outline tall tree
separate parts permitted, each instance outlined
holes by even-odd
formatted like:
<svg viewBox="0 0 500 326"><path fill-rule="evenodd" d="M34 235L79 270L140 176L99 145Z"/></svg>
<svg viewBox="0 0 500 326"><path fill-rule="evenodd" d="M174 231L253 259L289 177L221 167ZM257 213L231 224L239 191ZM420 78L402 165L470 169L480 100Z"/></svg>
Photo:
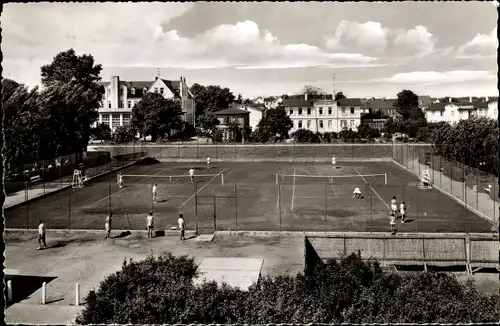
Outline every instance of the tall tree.
<svg viewBox="0 0 500 326"><path fill-rule="evenodd" d="M235 102L235 97L229 88L223 88L218 85L213 85L205 86L195 83L190 89L193 94L195 98L196 116L201 116L205 111L209 109L215 112L220 110L227 109L231 103Z"/></svg>
<svg viewBox="0 0 500 326"><path fill-rule="evenodd" d="M156 141L159 137L169 136L172 130L179 130L182 126L182 109L179 102L164 98L163 96L157 93L146 93L141 99L132 109L132 117L131 122L132 126L136 128L142 136L151 136L152 141Z"/></svg>
<svg viewBox="0 0 500 326"><path fill-rule="evenodd" d="M284 108L278 107L279 108L267 110L265 117L261 119L252 137L255 140L261 142L266 142L272 139L278 138L279 139L285 139L289 137L289 132L293 126L293 122L292 121L286 112Z"/></svg>
<svg viewBox="0 0 500 326"><path fill-rule="evenodd" d="M305 85L303 91L303 92L313 96L323 95L326 94L321 88L310 85Z"/></svg>
<svg viewBox="0 0 500 326"><path fill-rule="evenodd" d="M44 88L44 95L58 103L61 107L55 109L54 104L49 101L44 101L44 104L50 106L45 110L51 112L58 111L61 115L61 124L65 126L65 133L64 137L65 145L70 147L58 149L60 153L81 153L86 150L91 134L91 126L96 120L98 115L97 113L102 95L102 90L98 83L102 68L100 64L95 64L93 56L89 54L77 55L73 49L69 49L56 55L51 63L41 67L42 84Z"/></svg>

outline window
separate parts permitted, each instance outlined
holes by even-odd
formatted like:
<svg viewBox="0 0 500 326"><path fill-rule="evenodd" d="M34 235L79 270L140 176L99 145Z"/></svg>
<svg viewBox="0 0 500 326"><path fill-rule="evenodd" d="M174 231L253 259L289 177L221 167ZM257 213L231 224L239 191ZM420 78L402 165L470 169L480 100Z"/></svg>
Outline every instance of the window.
<svg viewBox="0 0 500 326"><path fill-rule="evenodd" d="M102 124L106 124L109 125L110 123L110 114L102 114Z"/></svg>
<svg viewBox="0 0 500 326"><path fill-rule="evenodd" d="M307 108L307 115L311 115L311 108Z"/></svg>
<svg viewBox="0 0 500 326"><path fill-rule="evenodd" d="M341 110L342 114L343 115L345 116L346 114L346 108L344 107L343 106Z"/></svg>
<svg viewBox="0 0 500 326"><path fill-rule="evenodd" d="M289 111L289 115L293 115L293 109L290 109Z"/></svg>
<svg viewBox="0 0 500 326"><path fill-rule="evenodd" d="M347 120L341 120L341 128L347 128Z"/></svg>
<svg viewBox="0 0 500 326"><path fill-rule="evenodd" d="M162 94L163 96L164 92L164 88L162 88L164 87L160 88L160 94Z"/></svg>
<svg viewBox="0 0 500 326"><path fill-rule="evenodd" d="M331 115L332 113L332 108L330 107L328 107L328 115Z"/></svg>
<svg viewBox="0 0 500 326"><path fill-rule="evenodd" d="M120 126L120 115L118 114L113 114L112 117L112 128L116 128L116 127Z"/></svg>
<svg viewBox="0 0 500 326"><path fill-rule="evenodd" d="M323 107L319 108L319 115L323 115L323 108L321 108Z"/></svg>
<svg viewBox="0 0 500 326"><path fill-rule="evenodd" d="M111 101L108 101L108 108L111 108Z"/></svg>
<svg viewBox="0 0 500 326"><path fill-rule="evenodd" d="M132 88L131 91L131 95L135 95L135 88Z"/></svg>
<svg viewBox="0 0 500 326"><path fill-rule="evenodd" d="M311 126L311 120L307 120L307 128L309 129Z"/></svg>
<svg viewBox="0 0 500 326"><path fill-rule="evenodd" d="M440 116L443 116L443 111L440 111Z"/></svg>
<svg viewBox="0 0 500 326"><path fill-rule="evenodd" d="M328 120L328 128L332 128L332 120Z"/></svg>
<svg viewBox="0 0 500 326"><path fill-rule="evenodd" d="M353 115L355 112L355 108L353 107L351 107L350 110L351 115Z"/></svg>
<svg viewBox="0 0 500 326"><path fill-rule="evenodd" d="M319 128L322 129L324 128L323 120L319 120Z"/></svg>
<svg viewBox="0 0 500 326"><path fill-rule="evenodd" d="M454 111L451 111L451 116L454 116Z"/></svg>
<svg viewBox="0 0 500 326"><path fill-rule="evenodd" d="M124 108L124 103L122 99L120 102L119 108Z"/></svg>
<svg viewBox="0 0 500 326"><path fill-rule="evenodd" d="M128 101L128 108L131 108L132 104L132 102L130 101Z"/></svg>
<svg viewBox="0 0 500 326"><path fill-rule="evenodd" d="M126 125L130 123L131 115L129 114L123 114L123 125Z"/></svg>
<svg viewBox="0 0 500 326"><path fill-rule="evenodd" d="M298 111L298 115L302 115L302 108L299 108Z"/></svg>
<svg viewBox="0 0 500 326"><path fill-rule="evenodd" d="M155 87L154 90L155 93L158 93L158 88Z"/></svg>
<svg viewBox="0 0 500 326"><path fill-rule="evenodd" d="M302 120L299 120L298 123L298 128L301 129L302 127Z"/></svg>
<svg viewBox="0 0 500 326"><path fill-rule="evenodd" d="M354 128L355 126L355 120L350 120L350 128Z"/></svg>

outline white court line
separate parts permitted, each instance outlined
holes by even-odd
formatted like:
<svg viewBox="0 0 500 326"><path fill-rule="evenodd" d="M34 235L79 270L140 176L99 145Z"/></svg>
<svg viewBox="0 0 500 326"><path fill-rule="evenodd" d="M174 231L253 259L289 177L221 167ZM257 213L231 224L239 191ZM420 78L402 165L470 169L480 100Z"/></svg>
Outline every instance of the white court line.
<svg viewBox="0 0 500 326"><path fill-rule="evenodd" d="M224 177L224 183L226 183L226 178L233 172L231 171L226 175ZM215 189L217 188L213 188L208 194L209 195L213 193L213 191L217 190ZM238 189L245 189L243 188L239 188L238 186Z"/></svg>
<svg viewBox="0 0 500 326"><path fill-rule="evenodd" d="M128 188L126 187L122 189L105 197L101 199L96 202L92 203L92 204L87 206L86 208L91 207L89 206L95 205L113 196L126 190ZM155 175L157 175L163 171L164 169L165 168L161 168L158 172L151 175L150 176L139 181L143 181L147 180L151 178Z"/></svg>
<svg viewBox="0 0 500 326"><path fill-rule="evenodd" d="M224 169L207 182L206 184L199 189L184 202L179 208L179 209L181 208L187 203L196 195L217 177L221 175L226 169L225 167ZM195 176L196 178L196 175Z"/></svg>
<svg viewBox="0 0 500 326"><path fill-rule="evenodd" d="M292 197L291 205L291 209L293 212L294 204L294 200L295 194L294 196L295 190L296 173L296 168L294 168L293 179Z"/></svg>
<svg viewBox="0 0 500 326"><path fill-rule="evenodd" d="M358 169L355 168L355 169L358 174L365 182L365 183L369 185L369 186L376 195L382 202L387 208L389 211L390 207L389 206L382 198L374 189L361 174Z"/></svg>

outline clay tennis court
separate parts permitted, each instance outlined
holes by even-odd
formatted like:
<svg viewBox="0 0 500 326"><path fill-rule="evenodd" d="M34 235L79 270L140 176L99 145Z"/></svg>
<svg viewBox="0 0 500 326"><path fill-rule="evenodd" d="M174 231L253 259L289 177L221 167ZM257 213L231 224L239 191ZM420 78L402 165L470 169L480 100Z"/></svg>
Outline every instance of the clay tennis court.
<svg viewBox="0 0 500 326"><path fill-rule="evenodd" d="M405 199L407 206L407 223L397 225L398 232L490 232L491 225L447 196L434 189L423 190L418 188L418 177L390 162L338 162L336 169L327 163L298 163L214 162L208 171L203 163L159 163L147 165L134 165L122 170L124 187L120 189L117 183L117 174L112 174L92 180L82 189L68 189L5 212L7 228L36 228L39 219L43 219L48 228L67 229L103 229L105 217L109 211L113 212L113 229L145 229L147 212L154 211L156 228L162 230L174 228L179 212L184 214L188 228L194 230L197 224L200 233L210 233L215 230L334 231L388 231L389 204L392 196L396 196L398 203ZM153 203L151 189L153 183L158 184L158 203ZM188 170L192 166L196 169L195 184L189 183ZM361 188L364 198L352 199L352 192L355 187Z"/></svg>

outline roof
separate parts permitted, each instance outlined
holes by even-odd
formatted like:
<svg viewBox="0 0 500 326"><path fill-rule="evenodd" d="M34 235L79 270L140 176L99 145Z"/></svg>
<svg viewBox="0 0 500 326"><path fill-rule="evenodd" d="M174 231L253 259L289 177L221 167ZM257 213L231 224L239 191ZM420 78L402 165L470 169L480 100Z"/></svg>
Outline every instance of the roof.
<svg viewBox="0 0 500 326"><path fill-rule="evenodd" d="M176 97L180 97L180 80L171 80L161 79L174 95Z"/></svg>
<svg viewBox="0 0 500 326"><path fill-rule="evenodd" d="M359 107L363 106L363 104L360 98L342 98L337 101L339 107L340 106L359 106Z"/></svg>
<svg viewBox="0 0 500 326"><path fill-rule="evenodd" d="M265 99L263 100L267 102L271 102L277 99L275 98L277 97L272 96L270 97L263 98Z"/></svg>
<svg viewBox="0 0 500 326"><path fill-rule="evenodd" d="M475 109L475 107L474 103L470 102L459 102L457 103L451 103L454 104L459 107L457 108L460 110L471 110Z"/></svg>
<svg viewBox="0 0 500 326"><path fill-rule="evenodd" d="M431 105L426 108L426 110L433 111L444 111L445 109L446 103L432 103Z"/></svg>
<svg viewBox="0 0 500 326"><path fill-rule="evenodd" d="M284 107L308 107L313 106L313 101L311 100L305 101L304 97L302 95L301 98L288 98L284 99L281 105Z"/></svg>
<svg viewBox="0 0 500 326"><path fill-rule="evenodd" d="M257 110L264 111L266 108L264 104L248 103L249 104L245 104L245 106L250 107Z"/></svg>
<svg viewBox="0 0 500 326"><path fill-rule="evenodd" d="M473 103L474 108L477 109L486 109L488 108L488 104L489 103L485 102L479 101L481 102L477 102Z"/></svg>
<svg viewBox="0 0 500 326"><path fill-rule="evenodd" d="M251 112L247 111L232 107L230 107L230 108L215 112L215 115L218 116L224 116L243 115L249 115L250 113Z"/></svg>
<svg viewBox="0 0 500 326"><path fill-rule="evenodd" d="M396 100L392 99L369 99L371 100L367 100L365 104L366 108L368 108L376 111L378 110L391 109L395 109L394 105Z"/></svg>

